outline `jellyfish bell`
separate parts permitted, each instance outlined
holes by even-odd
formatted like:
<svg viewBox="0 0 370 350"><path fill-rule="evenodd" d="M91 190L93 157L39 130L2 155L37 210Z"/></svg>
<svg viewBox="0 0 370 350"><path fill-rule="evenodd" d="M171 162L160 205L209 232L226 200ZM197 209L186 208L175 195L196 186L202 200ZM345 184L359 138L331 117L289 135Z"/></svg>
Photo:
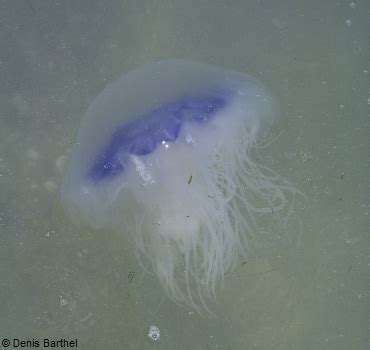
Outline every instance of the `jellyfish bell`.
<svg viewBox="0 0 370 350"><path fill-rule="evenodd" d="M285 207L287 186L280 186L275 176L266 176L262 168L251 159L250 150L273 122L278 112L277 103L269 91L256 79L247 75L209 65L179 60L167 60L143 66L107 86L93 101L82 121L62 190L62 199L67 210L74 216L80 216L94 227L111 227L125 234L131 234L141 254L149 262L168 295L175 301L199 309L206 306L208 298L214 296L216 287L227 271L235 267L248 247L248 239L258 228L254 223L254 215L271 207Z"/></svg>

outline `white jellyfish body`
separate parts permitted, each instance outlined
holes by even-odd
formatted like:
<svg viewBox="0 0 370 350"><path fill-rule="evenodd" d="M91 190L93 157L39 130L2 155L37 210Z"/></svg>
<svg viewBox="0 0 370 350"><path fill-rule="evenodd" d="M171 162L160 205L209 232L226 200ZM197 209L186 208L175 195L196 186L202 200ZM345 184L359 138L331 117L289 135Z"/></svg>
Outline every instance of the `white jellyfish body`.
<svg viewBox="0 0 370 350"><path fill-rule="evenodd" d="M112 227L122 232L131 234L143 256L148 259L168 295L177 302L199 308L206 304L206 299L214 294L217 283L222 280L224 273L236 265L248 244L248 238L256 228L253 222L254 213L285 206L284 187L277 184L250 159L250 151L263 131L272 123L278 111L274 99L260 82L247 75L213 66L178 60L169 60L147 65L124 76L104 89L91 104L82 123L62 191L63 203L73 215L78 214L94 227Z"/></svg>

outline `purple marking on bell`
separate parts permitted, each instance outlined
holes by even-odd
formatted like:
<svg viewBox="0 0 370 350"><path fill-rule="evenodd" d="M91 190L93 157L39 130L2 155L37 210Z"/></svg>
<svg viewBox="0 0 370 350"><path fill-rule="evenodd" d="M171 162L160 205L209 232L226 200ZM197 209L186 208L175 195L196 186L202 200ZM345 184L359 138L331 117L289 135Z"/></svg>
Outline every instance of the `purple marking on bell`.
<svg viewBox="0 0 370 350"><path fill-rule="evenodd" d="M114 133L107 147L98 156L94 161L88 172L88 178L97 183L104 180L110 180L124 171L127 163L127 154L138 155L145 155L153 152L162 141L168 142L176 140L183 123L190 122L205 123L227 104L227 93L222 94L218 94L193 96L184 97L174 102L164 105L129 123L120 126Z"/></svg>

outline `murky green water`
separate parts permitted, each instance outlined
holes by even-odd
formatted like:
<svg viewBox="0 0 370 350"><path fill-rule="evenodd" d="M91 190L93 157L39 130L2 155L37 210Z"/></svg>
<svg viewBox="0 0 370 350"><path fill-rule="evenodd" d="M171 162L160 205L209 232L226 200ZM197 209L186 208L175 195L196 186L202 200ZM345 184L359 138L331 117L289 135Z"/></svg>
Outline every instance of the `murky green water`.
<svg viewBox="0 0 370 350"><path fill-rule="evenodd" d="M367 1L305 1L301 0L191 1L20 1L2 0L0 7L0 338L41 341L45 338L78 340L78 349L366 349L370 346L370 186L369 43L368 39L370 6ZM217 317L207 318L175 305L165 297L155 278L143 271L136 259L132 241L124 235L73 224L64 212L60 202L60 186L82 116L95 95L109 82L135 67L163 58L184 58L223 66L254 75L266 83L279 97L283 116L276 127L275 133L284 132L262 151L263 161L305 193L306 198L298 203L281 243L275 238L267 239L259 254L250 257L234 272L226 275L225 283L212 307ZM160 329L160 340L154 342L146 336L152 324Z"/></svg>

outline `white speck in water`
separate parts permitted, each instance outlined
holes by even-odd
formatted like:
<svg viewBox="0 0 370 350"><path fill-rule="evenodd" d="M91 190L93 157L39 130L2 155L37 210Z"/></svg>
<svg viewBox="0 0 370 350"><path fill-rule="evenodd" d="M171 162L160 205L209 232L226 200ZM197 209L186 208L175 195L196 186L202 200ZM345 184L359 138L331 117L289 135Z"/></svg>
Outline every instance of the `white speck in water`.
<svg viewBox="0 0 370 350"><path fill-rule="evenodd" d="M30 107L28 102L25 98L18 94L14 96L12 100L14 106L19 115L24 116L28 116L30 113Z"/></svg>
<svg viewBox="0 0 370 350"><path fill-rule="evenodd" d="M353 22L349 19L348 18L345 22L345 24L349 27L351 27L352 23Z"/></svg>
<svg viewBox="0 0 370 350"><path fill-rule="evenodd" d="M281 30L285 28L286 27L286 23L280 19L276 17L274 18L272 18L272 23L277 29Z"/></svg>
<svg viewBox="0 0 370 350"><path fill-rule="evenodd" d="M60 306L64 306L68 304L68 301L64 298L61 296L60 297Z"/></svg>
<svg viewBox="0 0 370 350"><path fill-rule="evenodd" d="M57 191L58 187L58 186L53 180L49 180L44 183L44 188L48 191L52 193Z"/></svg>
<svg viewBox="0 0 370 350"><path fill-rule="evenodd" d="M27 157L30 159L35 161L38 160L39 156L39 153L33 149L31 148L27 150Z"/></svg>
<svg viewBox="0 0 370 350"><path fill-rule="evenodd" d="M352 9L356 7L354 6L356 6L354 2L351 2L349 6L351 7L349 8L353 8Z"/></svg>
<svg viewBox="0 0 370 350"><path fill-rule="evenodd" d="M169 144L165 141L162 141L162 146L163 144L165 148L169 148Z"/></svg>
<svg viewBox="0 0 370 350"><path fill-rule="evenodd" d="M186 136L186 142L190 144L190 143L194 143L195 141L195 140L190 134Z"/></svg>
<svg viewBox="0 0 370 350"><path fill-rule="evenodd" d="M68 157L64 155L62 155L58 157L55 162L56 167L59 172L62 173L64 172L67 166L68 161Z"/></svg>
<svg viewBox="0 0 370 350"><path fill-rule="evenodd" d="M156 341L160 339L160 333L159 328L155 326L152 326L149 328L148 337L154 341Z"/></svg>

